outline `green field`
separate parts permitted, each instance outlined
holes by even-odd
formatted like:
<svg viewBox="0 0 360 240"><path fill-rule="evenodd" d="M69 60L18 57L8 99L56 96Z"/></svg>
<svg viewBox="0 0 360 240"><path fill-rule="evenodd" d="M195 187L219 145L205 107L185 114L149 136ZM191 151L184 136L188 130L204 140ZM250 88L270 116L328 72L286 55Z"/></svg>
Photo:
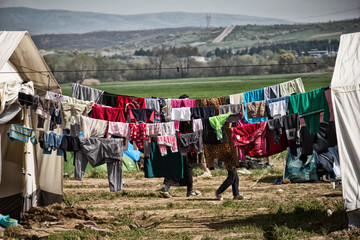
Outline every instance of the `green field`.
<svg viewBox="0 0 360 240"><path fill-rule="evenodd" d="M112 82L107 82L93 88L100 89L110 93L121 95L128 95L140 97L153 97L176 98L183 94L187 94L192 98L201 98L225 96L232 94L254 90L294 79L299 77L302 78L306 91L314 90L321 87L325 87L329 85L331 81L332 73L308 73L304 74L290 74L268 75L235 76L227 77L203 78L173 79L134 81ZM71 96L71 87L68 83L61 86L64 95Z"/></svg>

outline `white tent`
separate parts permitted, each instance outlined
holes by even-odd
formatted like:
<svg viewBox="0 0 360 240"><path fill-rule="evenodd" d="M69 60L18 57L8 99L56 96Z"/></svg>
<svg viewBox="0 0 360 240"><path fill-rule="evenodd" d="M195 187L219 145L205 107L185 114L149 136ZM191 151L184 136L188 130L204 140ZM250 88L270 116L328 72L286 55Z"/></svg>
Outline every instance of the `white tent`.
<svg viewBox="0 0 360 240"><path fill-rule="evenodd" d="M62 159L54 153L50 155L43 155L39 144L33 145L31 142L25 143L18 141L10 142L7 133L11 123L13 123L36 130L37 120L37 115L29 108L23 107L17 102L18 92L23 92L29 94L36 94L42 96L46 93L46 90L61 93L60 87L53 76L37 48L27 32L0 32L0 138L1 144L0 175L0 214L9 214L14 217L19 217L32 206L41 205L45 205L61 201L63 192L62 177ZM49 127L47 121L45 127Z"/></svg>
<svg viewBox="0 0 360 240"><path fill-rule="evenodd" d="M341 169L343 195L344 201L344 207L346 212L349 228L356 227L360 227L360 32L341 35L340 44L333 75L331 83L332 97L334 112Z"/></svg>

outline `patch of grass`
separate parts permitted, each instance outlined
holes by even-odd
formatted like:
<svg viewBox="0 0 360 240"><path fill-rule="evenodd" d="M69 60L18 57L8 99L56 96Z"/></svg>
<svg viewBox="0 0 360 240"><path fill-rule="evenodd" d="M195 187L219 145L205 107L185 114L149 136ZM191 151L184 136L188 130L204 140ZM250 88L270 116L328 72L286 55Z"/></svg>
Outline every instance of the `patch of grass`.
<svg viewBox="0 0 360 240"><path fill-rule="evenodd" d="M275 225L272 231L271 232L273 239L283 240L292 239L296 239L300 237L300 235L302 239L307 238L308 238L313 235L312 233L304 231L300 228L299 229L293 228L289 228L286 224L282 226Z"/></svg>
<svg viewBox="0 0 360 240"><path fill-rule="evenodd" d="M177 79L148 80L136 81L114 82L105 82L95 87L95 88L116 94L122 94L143 97L147 97L156 96L168 98L177 98L181 95L186 93L192 98L202 98L224 96L231 94L239 93L254 90L273 85L300 77L302 78L306 91L312 90L330 85L332 73L321 74L315 73L299 73L297 74L285 74L263 75L236 76L224 77L199 78ZM71 87L67 84L62 84L61 86L63 94L66 95L71 96ZM204 84L206 84L206 88L204 88Z"/></svg>
<svg viewBox="0 0 360 240"><path fill-rule="evenodd" d="M104 235L101 234L97 231L90 229L84 229L80 231L68 231L60 233L54 234L50 234L47 238L47 239L52 240L61 240L66 239L70 240L87 239L99 239L104 238Z"/></svg>
<svg viewBox="0 0 360 240"><path fill-rule="evenodd" d="M170 231L160 231L153 229L136 228L129 230L116 232L109 235L111 238L118 239L128 239L130 240L135 239L133 240L142 239L162 239L167 240L171 239L178 240L190 240L192 236L188 233L184 232L179 233Z"/></svg>
<svg viewBox="0 0 360 240"><path fill-rule="evenodd" d="M91 170L90 172L86 174L86 177L91 178L106 179L108 178L108 176L107 172L103 172L95 170Z"/></svg>

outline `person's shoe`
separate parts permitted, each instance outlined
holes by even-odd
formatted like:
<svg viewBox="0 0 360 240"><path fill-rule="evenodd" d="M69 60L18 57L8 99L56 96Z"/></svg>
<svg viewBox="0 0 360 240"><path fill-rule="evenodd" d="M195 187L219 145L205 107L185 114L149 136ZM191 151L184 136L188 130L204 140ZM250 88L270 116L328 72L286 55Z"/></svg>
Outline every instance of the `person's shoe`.
<svg viewBox="0 0 360 240"><path fill-rule="evenodd" d="M187 192L187 197L193 196L197 196L201 195L201 192L198 190L194 190L196 191L191 191Z"/></svg>
<svg viewBox="0 0 360 240"><path fill-rule="evenodd" d="M218 193L215 191L215 195L218 200L220 201L224 200L223 199L222 195Z"/></svg>
<svg viewBox="0 0 360 240"><path fill-rule="evenodd" d="M206 172L203 173L203 174L198 177L212 177L212 175Z"/></svg>
<svg viewBox="0 0 360 240"><path fill-rule="evenodd" d="M233 200L241 200L245 199L245 197L241 195L236 195L238 196L234 196Z"/></svg>
<svg viewBox="0 0 360 240"><path fill-rule="evenodd" d="M170 193L168 188L164 187L162 187L160 191L160 193L163 197L167 198L171 198L172 197Z"/></svg>

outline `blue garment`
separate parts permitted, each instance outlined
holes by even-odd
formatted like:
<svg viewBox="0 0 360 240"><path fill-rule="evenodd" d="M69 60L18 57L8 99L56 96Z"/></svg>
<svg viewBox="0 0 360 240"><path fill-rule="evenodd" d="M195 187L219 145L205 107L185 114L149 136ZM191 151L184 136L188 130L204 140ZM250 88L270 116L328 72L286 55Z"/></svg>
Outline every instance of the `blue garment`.
<svg viewBox="0 0 360 240"><path fill-rule="evenodd" d="M44 140L43 153L46 154L51 154L52 150L57 150L57 154L58 156L62 156L64 155L64 151L61 149L59 149L60 146L62 141L63 135L60 135L53 132L45 132L44 135Z"/></svg>
<svg viewBox="0 0 360 240"><path fill-rule="evenodd" d="M244 120L249 123L256 123L269 120L268 119L268 117L264 117L248 118L247 112L246 103L248 103L256 101L263 101L264 99L264 90L263 88L261 89L255 90L247 92L246 91L243 95L244 103Z"/></svg>
<svg viewBox="0 0 360 240"><path fill-rule="evenodd" d="M286 111L288 110L289 100L289 96L284 96L286 97L282 97L270 99L266 100L266 110L269 114L270 110L269 109L269 104L275 102L277 102L285 100L285 105Z"/></svg>
<svg viewBox="0 0 360 240"><path fill-rule="evenodd" d="M33 144L37 144L37 141L35 133L33 129L31 129L18 125L15 124L11 124L9 129L8 130L8 136L11 142L12 142L15 140L21 141L26 143L30 140Z"/></svg>

